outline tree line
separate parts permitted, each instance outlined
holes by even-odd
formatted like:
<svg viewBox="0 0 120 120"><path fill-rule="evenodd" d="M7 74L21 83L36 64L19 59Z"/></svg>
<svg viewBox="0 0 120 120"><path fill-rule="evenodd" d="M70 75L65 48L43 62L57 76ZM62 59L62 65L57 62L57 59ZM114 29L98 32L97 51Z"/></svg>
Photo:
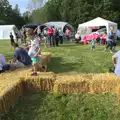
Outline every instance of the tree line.
<svg viewBox="0 0 120 120"><path fill-rule="evenodd" d="M33 22L37 22L44 23L50 21L64 21L68 22L73 25L73 26L77 28L78 26L78 24L91 20L97 17L102 17L102 18L110 20L115 22L120 23L120 0L48 0L44 5L39 8L33 9L31 16L29 18L30 21ZM41 0L37 0L37 2L40 2L41 4ZM31 0L35 2L36 0ZM44 3L43 0L42 1L42 3ZM34 4L33 2L32 4Z"/></svg>
<svg viewBox="0 0 120 120"><path fill-rule="evenodd" d="M0 0L0 24L15 24L19 29L23 25L29 22L33 22L42 23L40 24L50 21L64 21L68 22L77 28L78 26L78 24L91 20L97 17L101 17L115 22L120 23L120 0L29 0L28 9L22 16L20 13L19 7L17 4L13 9L8 0Z"/></svg>
<svg viewBox="0 0 120 120"><path fill-rule="evenodd" d="M15 6L15 8L12 8L12 4L11 6L8 0L0 0L0 25L2 25L7 24L5 25L13 24L17 26L18 28L22 28L20 27L26 23L26 21L22 15L21 16L20 10L18 5Z"/></svg>

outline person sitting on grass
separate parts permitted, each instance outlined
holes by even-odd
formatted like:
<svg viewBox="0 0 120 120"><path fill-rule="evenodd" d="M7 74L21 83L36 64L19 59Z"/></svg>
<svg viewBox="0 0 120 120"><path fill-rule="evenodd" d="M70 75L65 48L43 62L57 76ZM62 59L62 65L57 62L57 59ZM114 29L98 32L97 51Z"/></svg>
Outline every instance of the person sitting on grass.
<svg viewBox="0 0 120 120"><path fill-rule="evenodd" d="M95 37L91 42L91 49L94 50L95 50Z"/></svg>
<svg viewBox="0 0 120 120"><path fill-rule="evenodd" d="M10 65L6 63L6 60L3 54L0 54L0 73L10 70Z"/></svg>
<svg viewBox="0 0 120 120"><path fill-rule="evenodd" d="M33 69L33 73L30 75L35 76L37 75L37 70L38 64L40 60L40 54L41 54L39 45L37 44L36 44L35 40L32 40L30 50L29 48L28 55L31 57Z"/></svg>
<svg viewBox="0 0 120 120"><path fill-rule="evenodd" d="M119 51L115 53L112 57L112 61L114 65L114 69L109 69L109 72L115 73L116 75L120 77L120 49Z"/></svg>
<svg viewBox="0 0 120 120"><path fill-rule="evenodd" d="M22 68L26 67L31 66L32 62L31 59L25 49L24 49L20 47L19 46L17 43L14 43L13 46L15 49L14 58L11 62L10 60L11 64L11 67L14 68Z"/></svg>

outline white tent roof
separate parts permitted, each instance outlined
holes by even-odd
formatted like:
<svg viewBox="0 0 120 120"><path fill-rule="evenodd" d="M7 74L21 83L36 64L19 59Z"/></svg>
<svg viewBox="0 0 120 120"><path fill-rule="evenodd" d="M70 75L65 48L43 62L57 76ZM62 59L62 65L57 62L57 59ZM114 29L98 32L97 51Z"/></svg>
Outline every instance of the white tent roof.
<svg viewBox="0 0 120 120"><path fill-rule="evenodd" d="M15 33L19 33L17 34L20 35L20 33L15 25L0 25L0 39L7 39L5 40L10 39L9 37L11 31L15 39Z"/></svg>
<svg viewBox="0 0 120 120"><path fill-rule="evenodd" d="M61 28L63 30L65 26L67 26L71 28L72 29L73 29L72 25L68 24L70 23L59 21L53 21L51 22L45 23L45 25L50 26L54 26L56 28Z"/></svg>
<svg viewBox="0 0 120 120"><path fill-rule="evenodd" d="M0 29L10 29L15 27L15 25L0 25Z"/></svg>
<svg viewBox="0 0 120 120"><path fill-rule="evenodd" d="M113 22L112 22L108 20L103 19L103 18L98 17L90 21L86 22L82 24L79 24L78 29L78 31L84 28L93 27L102 26L106 26L107 32L107 34L109 34L110 28L110 26L113 26L114 28L114 33L118 32L117 31L117 23ZM89 34L89 29L88 32Z"/></svg>
<svg viewBox="0 0 120 120"><path fill-rule="evenodd" d="M113 22L112 22L108 20L103 19L103 18L98 17L90 21L86 22L82 24L79 24L79 27L83 26L85 27L89 26L90 27L96 26L94 27L101 26L107 26L109 23L109 26L117 26L117 23Z"/></svg>

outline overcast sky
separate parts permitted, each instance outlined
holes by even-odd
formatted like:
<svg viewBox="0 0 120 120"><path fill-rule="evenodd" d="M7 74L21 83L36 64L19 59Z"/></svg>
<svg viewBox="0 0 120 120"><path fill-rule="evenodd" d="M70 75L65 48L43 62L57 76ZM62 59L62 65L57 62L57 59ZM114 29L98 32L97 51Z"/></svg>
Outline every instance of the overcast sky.
<svg viewBox="0 0 120 120"><path fill-rule="evenodd" d="M8 0L13 7L17 4L19 5L20 11L22 13L24 13L25 12L27 7L28 7L28 0Z"/></svg>

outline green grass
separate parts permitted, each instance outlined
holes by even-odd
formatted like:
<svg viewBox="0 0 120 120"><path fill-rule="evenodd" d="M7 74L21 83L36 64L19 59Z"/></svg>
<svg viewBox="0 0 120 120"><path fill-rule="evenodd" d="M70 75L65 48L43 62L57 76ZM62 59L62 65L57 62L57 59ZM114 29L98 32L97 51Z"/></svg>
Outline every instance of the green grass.
<svg viewBox="0 0 120 120"><path fill-rule="evenodd" d="M94 95L89 94L69 95L63 95L45 94L39 93L41 94L31 95L23 98L22 100L18 101L18 102L15 108L11 109L9 113L0 120L119 120L120 118L120 108L116 101L117 101L115 95L109 94L111 93ZM111 59L112 55L114 55L109 52L104 52L104 50L105 46L100 46L96 45L96 50L91 52L90 45L86 45L68 44L64 44L57 48L45 48L41 46L42 51L47 51L52 52L52 60L48 68L49 68L48 71L51 71L62 74L75 73L103 73L108 72L109 67L113 67ZM0 41L0 53L4 53L7 58L11 58L13 55L13 50L10 49L10 46L8 41ZM117 47L118 51L120 47Z"/></svg>
<svg viewBox="0 0 120 120"><path fill-rule="evenodd" d="M116 96L109 93L105 94L98 94L93 95L89 94L69 95L60 95L48 94L44 94L40 93L42 94L38 94L30 96L23 98L23 100L19 101L18 102L15 108L11 110L10 111L5 117L1 118L1 120L119 120L120 118L120 108L118 104L116 102Z"/></svg>
<svg viewBox="0 0 120 120"><path fill-rule="evenodd" d="M7 58L9 58L13 57L13 49L11 47L10 41L6 40L0 40L0 53L4 54Z"/></svg>
<svg viewBox="0 0 120 120"><path fill-rule="evenodd" d="M49 51L53 53L53 55L51 63L48 68L50 68L47 70L52 71L58 73L103 73L108 72L108 69L112 67L113 67L112 64L111 58L113 54L112 54L108 51L109 52L104 52L104 50L105 46L100 46L96 45L96 49L95 51L91 51L90 45L84 45L70 44L61 45L61 46L57 48L49 48L45 49L43 46L41 47L42 51ZM14 57L13 56L13 49L12 51L10 45L9 41L0 41L0 53L6 54L4 55L8 58ZM118 51L120 47L117 47Z"/></svg>

